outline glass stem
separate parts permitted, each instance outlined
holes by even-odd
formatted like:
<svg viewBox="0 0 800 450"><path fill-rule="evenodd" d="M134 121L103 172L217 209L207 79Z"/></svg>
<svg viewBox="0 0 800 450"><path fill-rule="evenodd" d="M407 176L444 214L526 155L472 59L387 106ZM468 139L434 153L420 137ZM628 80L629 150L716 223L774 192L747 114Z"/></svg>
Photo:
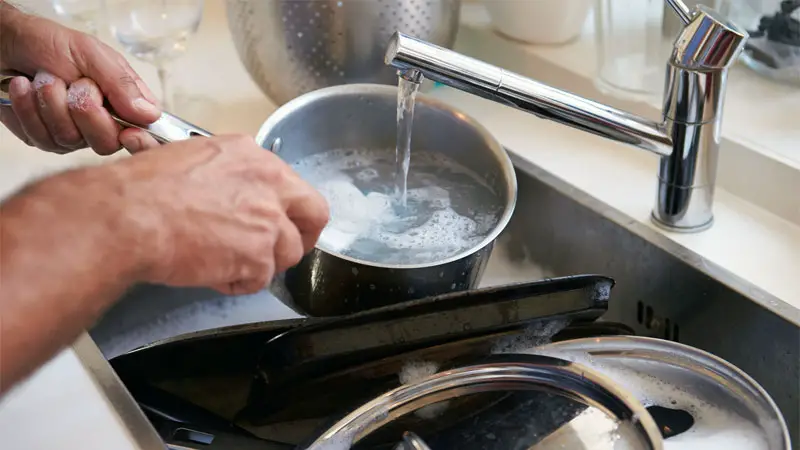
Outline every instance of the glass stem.
<svg viewBox="0 0 800 450"><path fill-rule="evenodd" d="M169 73L168 69L162 64L158 64L157 69L158 77L160 82L162 93L162 109L169 112L173 110L173 104L172 91L170 86Z"/></svg>

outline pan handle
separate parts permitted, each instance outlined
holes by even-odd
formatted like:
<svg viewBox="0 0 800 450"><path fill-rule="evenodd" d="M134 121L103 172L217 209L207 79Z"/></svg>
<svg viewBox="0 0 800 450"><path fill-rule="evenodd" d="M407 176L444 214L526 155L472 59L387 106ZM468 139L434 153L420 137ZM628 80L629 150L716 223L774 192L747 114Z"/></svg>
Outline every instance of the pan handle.
<svg viewBox="0 0 800 450"><path fill-rule="evenodd" d="M106 100L105 107L109 112L114 120L121 126L125 128L136 128L144 131L151 135L157 141L162 144L189 139L196 136L211 137L211 133L180 118L163 111L161 117L153 123L143 127L129 122L119 117L113 110ZM2 71L0 74L0 107L11 107L11 101L9 95L9 87L12 79L19 76L23 76L32 80L28 75L12 71Z"/></svg>

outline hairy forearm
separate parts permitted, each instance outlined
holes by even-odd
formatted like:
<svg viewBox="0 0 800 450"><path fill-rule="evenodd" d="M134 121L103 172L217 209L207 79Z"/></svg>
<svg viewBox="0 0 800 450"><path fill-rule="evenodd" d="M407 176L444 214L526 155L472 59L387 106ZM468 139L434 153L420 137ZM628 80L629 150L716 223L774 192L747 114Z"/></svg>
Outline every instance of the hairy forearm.
<svg viewBox="0 0 800 450"><path fill-rule="evenodd" d="M94 168L64 173L30 186L0 205L0 394L5 391L74 340L85 329L136 279L138 255L133 253L137 247L134 237L126 232L126 217L121 196L115 189L120 183L109 170Z"/></svg>
<svg viewBox="0 0 800 450"><path fill-rule="evenodd" d="M10 53L14 45L14 41L16 40L17 24L23 15L15 6L4 0L0 0L0 69L4 69L6 61L10 58Z"/></svg>

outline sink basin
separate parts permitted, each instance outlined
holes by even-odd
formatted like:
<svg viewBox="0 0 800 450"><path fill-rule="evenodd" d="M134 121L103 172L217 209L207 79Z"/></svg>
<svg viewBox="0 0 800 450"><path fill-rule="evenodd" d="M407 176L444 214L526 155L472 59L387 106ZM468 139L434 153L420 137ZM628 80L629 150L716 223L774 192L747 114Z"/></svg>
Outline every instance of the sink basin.
<svg viewBox="0 0 800 450"><path fill-rule="evenodd" d="M797 447L800 432L795 424L800 423L800 341L800 311L685 249L660 233L579 191L530 162L514 156L511 151L518 178L518 203L510 224L499 239L481 284L489 285L579 273L596 273L613 277L616 282L608 312L602 319L627 324L639 335L678 341L707 351L729 361L746 372L765 388L781 409L792 434L793 447Z"/></svg>
<svg viewBox="0 0 800 450"><path fill-rule="evenodd" d="M602 319L627 324L639 335L657 337L681 342L710 352L735 364L750 375L766 389L781 409L788 424L800 423L800 336L800 311L780 301L678 245L662 234L577 190L533 164L516 157L510 152L517 171L519 195L515 215L499 239L482 281L483 286L535 280L547 277L587 273L608 275L616 280L609 311ZM148 286L135 289L110 310L90 333L108 358L150 342L188 332L242 323L297 317L268 291L242 297L225 297L206 289L177 289ZM794 447L798 446L798 426L790 427Z"/></svg>

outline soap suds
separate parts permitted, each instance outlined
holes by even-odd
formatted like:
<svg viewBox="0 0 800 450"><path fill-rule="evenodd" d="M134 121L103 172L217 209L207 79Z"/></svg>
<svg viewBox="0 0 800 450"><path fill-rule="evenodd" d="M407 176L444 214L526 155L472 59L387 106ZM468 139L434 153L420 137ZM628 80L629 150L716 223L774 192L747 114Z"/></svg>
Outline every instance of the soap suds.
<svg viewBox="0 0 800 450"><path fill-rule="evenodd" d="M503 337L496 342L492 350L492 354L513 353L519 353L528 351L532 348L538 347L545 344L550 343L554 335L568 326L569 321L565 319L554 319L556 320L539 321L531 324L520 334Z"/></svg>
<svg viewBox="0 0 800 450"><path fill-rule="evenodd" d="M769 447L763 434L758 426L730 411L724 410L701 399L689 392L685 388L655 377L643 371L635 370L625 363L607 358L595 357L585 352L574 350L566 351L557 347L528 349L525 353L546 355L568 360L591 368L613 380L623 389L631 393L645 406L656 405L669 408L683 410L691 414L695 421L694 426L687 431L664 441L664 450L767 450Z"/></svg>
<svg viewBox="0 0 800 450"><path fill-rule="evenodd" d="M439 368L438 364L434 362L413 360L407 362L402 368L399 374L399 380L402 385L414 384L437 373ZM449 407L449 401L441 401L415 410L414 414L421 419L430 420L437 418Z"/></svg>

